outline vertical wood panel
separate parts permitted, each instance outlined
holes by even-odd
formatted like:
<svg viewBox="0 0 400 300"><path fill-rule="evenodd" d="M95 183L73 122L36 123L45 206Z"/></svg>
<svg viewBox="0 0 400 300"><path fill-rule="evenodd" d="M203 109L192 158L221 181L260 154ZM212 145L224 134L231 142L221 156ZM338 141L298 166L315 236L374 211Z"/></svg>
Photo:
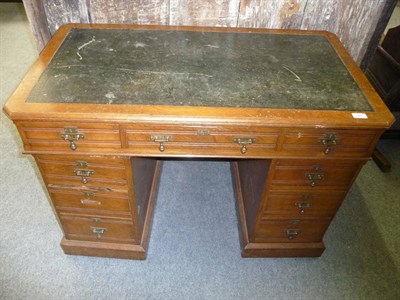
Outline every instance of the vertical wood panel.
<svg viewBox="0 0 400 300"><path fill-rule="evenodd" d="M181 25L204 26L220 26L235 27L237 26L238 14L240 0L170 0L170 25Z"/></svg>
<svg viewBox="0 0 400 300"><path fill-rule="evenodd" d="M342 42L350 52L355 60L360 63L366 51L369 42L374 33L380 16L386 1L374 1L354 0L350 2L349 1L341 0L341 17L338 23L339 25L335 32L340 38Z"/></svg>
<svg viewBox="0 0 400 300"><path fill-rule="evenodd" d="M42 0L50 30L52 35L61 25L69 23L89 23L89 20L86 0Z"/></svg>
<svg viewBox="0 0 400 300"><path fill-rule="evenodd" d="M136 0L132 1L120 0L88 0L90 3L90 15L93 23L105 23L140 24L151 24L168 25L169 21L169 0Z"/></svg>
<svg viewBox="0 0 400 300"><path fill-rule="evenodd" d="M176 25L247 27L306 29L326 30L337 34L355 60L360 64L367 50L371 54L376 46L380 36L375 34L378 23L383 28L382 20L387 23L387 18L382 18L383 14L388 15L396 0L376 0L370 1L358 0L200 0L67 0L24 0L25 8L40 51L60 25L67 23L114 23ZM365 60L362 64L367 65L369 61Z"/></svg>
<svg viewBox="0 0 400 300"><path fill-rule="evenodd" d="M24 6L31 28L32 32L33 32L37 42L37 47L40 52L44 47L47 43L51 37L51 34L48 28L48 24L47 19L43 5L42 0L23 0Z"/></svg>
<svg viewBox="0 0 400 300"><path fill-rule="evenodd" d="M325 30L330 31L336 34L344 44L356 62L360 63L365 53L368 44L373 34L386 1L382 0L371 1L359 0L326 0L322 1L318 0L278 0L274 1L264 0L242 0L240 8L238 26L243 27L287 28L296 29L306 29Z"/></svg>
<svg viewBox="0 0 400 300"><path fill-rule="evenodd" d="M304 13L302 22L301 27L303 29L316 29L316 26L322 30L326 30L336 32L339 26L340 16L341 15L340 8L342 0L326 0L322 3L315 3L315 1L308 0Z"/></svg>
<svg viewBox="0 0 400 300"><path fill-rule="evenodd" d="M300 28L301 25L303 12L308 0L278 0L274 1L268 0L242 0L240 6L238 26L240 27L281 28Z"/></svg>

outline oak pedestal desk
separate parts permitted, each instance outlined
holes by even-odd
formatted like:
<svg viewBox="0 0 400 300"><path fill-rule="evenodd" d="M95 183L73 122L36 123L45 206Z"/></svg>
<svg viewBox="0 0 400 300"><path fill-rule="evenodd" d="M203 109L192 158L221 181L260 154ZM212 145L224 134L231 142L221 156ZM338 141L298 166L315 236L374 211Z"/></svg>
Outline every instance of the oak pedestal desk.
<svg viewBox="0 0 400 300"><path fill-rule="evenodd" d="M320 256L324 250L323 236L334 215L363 165L368 160L381 133L393 123L393 117L334 34L328 32L221 28L73 24L61 26L8 101L4 109L17 127L24 144L24 153L34 155L64 234L60 247L69 254L138 259L145 259L149 238L162 158L212 158L230 160L236 198L242 253L243 257L277 257Z"/></svg>

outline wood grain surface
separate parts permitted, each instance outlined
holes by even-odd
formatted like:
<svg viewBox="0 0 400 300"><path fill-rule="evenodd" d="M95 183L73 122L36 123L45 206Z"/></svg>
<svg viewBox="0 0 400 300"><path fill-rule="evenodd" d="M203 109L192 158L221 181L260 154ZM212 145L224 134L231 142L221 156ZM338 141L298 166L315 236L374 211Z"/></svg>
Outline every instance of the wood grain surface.
<svg viewBox="0 0 400 300"><path fill-rule="evenodd" d="M86 0L61 0L57 1L49 0L23 0L34 33L36 37L39 50L41 51L59 26L68 23L97 23L174 25L240 27L263 28L327 30L337 35L359 65L362 61L364 56L369 57L377 44L374 40L379 40L382 29L382 20L388 20L387 15L391 14L396 0L381 1L345 0L277 0L273 1L265 0L217 0L213 1L187 0L140 0L130 1L122 0L100 1Z"/></svg>

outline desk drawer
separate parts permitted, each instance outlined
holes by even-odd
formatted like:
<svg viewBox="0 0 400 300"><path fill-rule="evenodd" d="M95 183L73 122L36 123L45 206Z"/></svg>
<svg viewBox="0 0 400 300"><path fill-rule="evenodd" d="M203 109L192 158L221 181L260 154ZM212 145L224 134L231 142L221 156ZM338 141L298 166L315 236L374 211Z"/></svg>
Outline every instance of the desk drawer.
<svg viewBox="0 0 400 300"><path fill-rule="evenodd" d="M18 127L19 131L24 143L25 150L30 151L58 151L75 153L84 152L110 152L121 148L119 129L119 125L102 123L97 124L87 123L73 123L51 122L19 122Z"/></svg>
<svg viewBox="0 0 400 300"><path fill-rule="evenodd" d="M344 156L365 157L369 157L373 150L375 142L378 136L378 132L375 130L354 130L332 129L286 129L284 132L284 136L281 150L287 155L291 154L298 156Z"/></svg>
<svg viewBox="0 0 400 300"><path fill-rule="evenodd" d="M60 220L62 224L66 238L73 240L83 240L104 242L123 243L135 243L135 229L132 220L111 218L100 216L81 216L60 214Z"/></svg>
<svg viewBox="0 0 400 300"><path fill-rule="evenodd" d="M35 157L43 173L47 175L75 176L81 179L82 182L94 179L125 180L127 179L125 161L123 158L116 158L98 157L84 156L38 155Z"/></svg>
<svg viewBox="0 0 400 300"><path fill-rule="evenodd" d="M255 237L255 242L317 242L321 241L325 232L328 227L330 222L330 218L324 219L284 219L264 218L259 224L256 230Z"/></svg>
<svg viewBox="0 0 400 300"><path fill-rule="evenodd" d="M165 126L154 128L143 126L128 127L127 132L128 148L138 151L146 152L150 154L158 154L175 155L180 154L185 155L189 153L192 155L211 155L218 154L223 155L240 156L244 154L249 155L264 155L275 152L280 131L275 128L264 128L248 127L240 129L236 127L207 127L185 126Z"/></svg>
<svg viewBox="0 0 400 300"><path fill-rule="evenodd" d="M99 179L94 177L90 178L87 182L83 183L81 176L69 176L49 174L44 173L42 176L48 187L54 187L58 188L63 187L67 188L88 189L95 189L103 190L111 192L127 193L128 191L127 180L113 180Z"/></svg>
<svg viewBox="0 0 400 300"><path fill-rule="evenodd" d="M90 191L68 190L50 188L48 189L55 207L57 209L66 210L64 209L79 210L87 213L90 211L99 210L106 211L110 213L118 212L119 213L124 213L130 215L130 207L127 193L99 192Z"/></svg>
<svg viewBox="0 0 400 300"><path fill-rule="evenodd" d="M287 159L283 160L278 160L274 161L273 170L271 178L271 189L292 189L302 187L312 189L329 189L336 188L346 190L352 183L365 161L325 160L296 160Z"/></svg>
<svg viewBox="0 0 400 300"><path fill-rule="evenodd" d="M268 194L263 210L265 215L291 215L295 217L306 217L316 215L320 215L333 216L339 207L347 192L328 191L330 192L308 191L304 192L300 191L290 192L292 191L273 191Z"/></svg>

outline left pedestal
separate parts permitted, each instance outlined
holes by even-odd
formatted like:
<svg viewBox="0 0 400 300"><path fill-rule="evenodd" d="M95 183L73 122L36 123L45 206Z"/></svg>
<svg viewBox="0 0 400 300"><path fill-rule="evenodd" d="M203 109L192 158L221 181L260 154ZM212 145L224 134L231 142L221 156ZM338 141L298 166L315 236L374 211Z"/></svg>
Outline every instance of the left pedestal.
<svg viewBox="0 0 400 300"><path fill-rule="evenodd" d="M40 170L64 234L61 244L63 251L68 254L133 259L145 259L147 251L152 222L153 211L157 193L161 162L155 159L117 156L73 155L69 156L61 155L34 155L36 161Z"/></svg>

